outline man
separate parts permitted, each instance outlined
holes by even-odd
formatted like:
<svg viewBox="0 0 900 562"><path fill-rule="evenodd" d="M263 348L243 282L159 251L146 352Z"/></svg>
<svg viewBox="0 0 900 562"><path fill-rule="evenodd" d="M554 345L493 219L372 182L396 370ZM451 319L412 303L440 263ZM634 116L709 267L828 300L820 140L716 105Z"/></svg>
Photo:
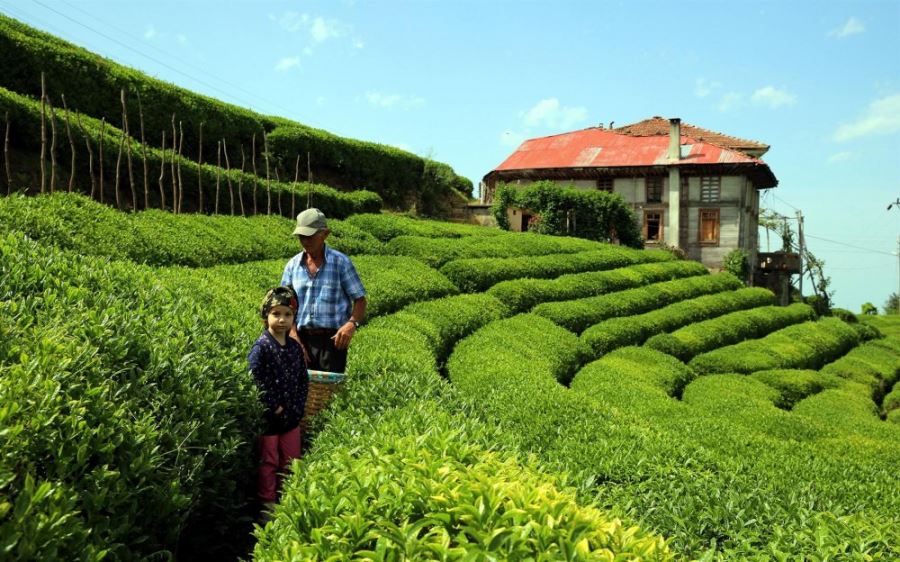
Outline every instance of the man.
<svg viewBox="0 0 900 562"><path fill-rule="evenodd" d="M301 342L307 356L307 364L310 369L337 372L345 372L348 345L364 317L367 303L365 290L352 262L346 255L327 246L325 242L330 233L323 212L312 207L297 215L297 224L293 234L299 238L303 251L289 260L284 269L281 285L292 287L298 295L299 307L291 337Z"/></svg>

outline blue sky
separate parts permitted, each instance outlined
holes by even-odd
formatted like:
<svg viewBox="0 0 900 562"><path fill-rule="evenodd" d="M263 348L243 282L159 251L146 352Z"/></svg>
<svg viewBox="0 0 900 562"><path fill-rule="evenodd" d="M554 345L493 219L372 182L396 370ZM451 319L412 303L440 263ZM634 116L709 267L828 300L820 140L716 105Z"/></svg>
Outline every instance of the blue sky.
<svg viewBox="0 0 900 562"><path fill-rule="evenodd" d="M153 76L264 113L283 116L350 137L391 144L447 163L476 183L524 139L614 122L619 126L657 115L772 145L765 158L781 183L763 197L763 206L793 216L799 208L806 218L807 243L831 275L836 305L858 311L864 301L880 305L900 284L898 249L900 207L887 211L886 206L900 196L900 0L789 2L553 2L463 1L453 2L255 1L0 0L0 11Z"/></svg>

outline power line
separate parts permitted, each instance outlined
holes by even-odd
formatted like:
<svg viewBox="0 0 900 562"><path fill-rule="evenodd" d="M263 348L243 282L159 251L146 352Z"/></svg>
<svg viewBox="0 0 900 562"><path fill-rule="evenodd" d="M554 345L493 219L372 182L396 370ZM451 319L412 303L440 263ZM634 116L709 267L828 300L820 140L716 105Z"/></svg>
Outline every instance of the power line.
<svg viewBox="0 0 900 562"><path fill-rule="evenodd" d="M886 255L894 257L897 255L895 253L887 252L880 250L871 249L853 245L812 235L806 234L807 237L827 242L844 246L858 250Z"/></svg>

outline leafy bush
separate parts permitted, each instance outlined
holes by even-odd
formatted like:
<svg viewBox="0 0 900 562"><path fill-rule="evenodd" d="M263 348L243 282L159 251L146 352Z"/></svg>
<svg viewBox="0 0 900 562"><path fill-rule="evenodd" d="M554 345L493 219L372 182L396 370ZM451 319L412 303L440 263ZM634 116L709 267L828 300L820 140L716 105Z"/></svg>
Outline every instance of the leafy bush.
<svg viewBox="0 0 900 562"><path fill-rule="evenodd" d="M564 237L552 237L524 233L526 234L505 234L501 236L471 236L453 239L404 236L396 236L385 245L387 253L415 257L433 267L439 268L448 261L463 258L498 258L520 256L554 255L574 253L602 249L604 245L583 239Z"/></svg>
<svg viewBox="0 0 900 562"><path fill-rule="evenodd" d="M549 302L538 305L533 309L533 313L544 317L576 333L580 333L589 327L604 320L618 316L626 316L643 313L678 301L738 288L742 286L739 280L727 273L713 275L705 275L667 281L599 296L560 302Z"/></svg>
<svg viewBox="0 0 900 562"><path fill-rule="evenodd" d="M561 187L554 182L546 180L536 182L525 187L501 184L496 188L492 212L501 228L509 229L507 214L509 208L527 209L541 217L536 230L539 234L568 235L605 242L619 241L626 246L643 249L643 240L634 212L620 195L601 191L588 191Z"/></svg>
<svg viewBox="0 0 900 562"><path fill-rule="evenodd" d="M377 316L393 312L413 302L430 300L454 294L459 291L447 278L437 271L412 258L397 256L355 256L353 262L370 295L370 302L366 315Z"/></svg>
<svg viewBox="0 0 900 562"><path fill-rule="evenodd" d="M787 369L759 371L751 374L750 378L760 381L779 392L779 396L773 401L777 407L789 410L800 400L829 388L836 388L841 386L841 379L835 376L811 370Z"/></svg>
<svg viewBox="0 0 900 562"><path fill-rule="evenodd" d="M614 246L609 246L603 250L568 254L562 259L557 256L529 256L505 258L468 258L452 260L439 269L464 292L483 291L501 281L528 277L535 278L552 278L563 274L612 269L641 263L667 261L672 258L665 253L649 251L640 251Z"/></svg>
<svg viewBox="0 0 900 562"><path fill-rule="evenodd" d="M839 319L825 318L817 322L807 322L787 327L772 333L760 339L752 340L720 348L695 356L688 364L700 373L750 373L763 370L786 368L809 368L816 369L842 356L860 342L857 332Z"/></svg>
<svg viewBox="0 0 900 562"><path fill-rule="evenodd" d="M455 238L469 236L494 236L502 234L501 230L473 225L461 224L414 218L406 216L386 213L382 214L360 213L347 219L347 223L364 230L383 242L387 242L399 236L411 236L435 238Z"/></svg>
<svg viewBox="0 0 900 562"><path fill-rule="evenodd" d="M310 199L330 217L342 218L354 213L379 211L382 204L379 194L362 190L345 193L324 185L304 183L284 183L268 181L236 169L228 171L205 163L201 166L186 157L174 156L180 171L185 211L219 212L231 214L251 214L267 212L269 207L267 188L271 191L272 214L290 215L290 210ZM86 140L94 147L94 172L97 177L97 197L110 203L117 200L115 192L116 161L123 133L95 119L71 111L69 115L76 152L80 152ZM35 151L40 144L40 103L0 87L0 112L9 114L12 129L10 136L14 148ZM156 148L147 148L149 205L154 208L172 208L171 165L174 158L170 149L164 152ZM144 208L144 168L137 163L133 166L134 188L138 192L136 205L126 193L127 172L122 171L123 180L119 190L124 206L130 208ZM75 190L84 193L92 192L88 157L85 150L77 162ZM143 150L133 138L124 141L125 150L139 160ZM69 143L59 143L57 156L60 162L70 162ZM106 159L102 168L98 165L101 140ZM158 182L161 167L166 179L161 195ZM204 204L201 210L199 178L203 181ZM67 112L60 110L58 119L63 119ZM100 175L106 178L101 191ZM3 35L0 24L0 40Z"/></svg>
<svg viewBox="0 0 900 562"><path fill-rule="evenodd" d="M640 345L648 338L659 333L674 330L683 326L715 317L734 311L772 304L775 299L771 291L763 288L745 288L683 300L643 314L611 318L587 328L581 335L582 339L591 346L596 356L602 355L616 348L628 345Z"/></svg>
<svg viewBox="0 0 900 562"><path fill-rule="evenodd" d="M688 361L698 354L741 342L748 339L758 338L787 326L814 319L816 315L810 306L800 303L796 303L787 307L769 306L734 312L722 316L691 324L667 334L658 334L646 340L646 346L676 357L683 361Z"/></svg>
<svg viewBox="0 0 900 562"><path fill-rule="evenodd" d="M506 305L516 312L524 312L543 302L568 300L600 295L652 283L708 274L708 270L697 261L672 261L653 263L646 263L615 269L562 275L554 279L535 279L527 278L503 281L490 287L487 292L501 300Z"/></svg>

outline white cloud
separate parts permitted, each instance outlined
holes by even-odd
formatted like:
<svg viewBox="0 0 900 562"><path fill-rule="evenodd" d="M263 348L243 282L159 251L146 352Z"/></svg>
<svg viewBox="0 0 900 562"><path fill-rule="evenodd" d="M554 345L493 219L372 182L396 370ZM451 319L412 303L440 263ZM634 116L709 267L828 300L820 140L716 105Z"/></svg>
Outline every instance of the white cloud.
<svg viewBox="0 0 900 562"><path fill-rule="evenodd" d="M728 92L721 97L718 106L719 111L723 112L727 112L743 105L743 94L736 92Z"/></svg>
<svg viewBox="0 0 900 562"><path fill-rule="evenodd" d="M721 83L717 81L711 81L704 78L698 78L695 82L695 88L694 92L697 97L703 98L708 96L721 87Z"/></svg>
<svg viewBox="0 0 900 562"><path fill-rule="evenodd" d="M188 40L187 36L184 34L180 33L176 35L176 39L179 44L183 45L187 45L189 41Z"/></svg>
<svg viewBox="0 0 900 562"><path fill-rule="evenodd" d="M365 43L361 40L356 38L353 42L353 47L357 49L362 49L365 47Z"/></svg>
<svg viewBox="0 0 900 562"><path fill-rule="evenodd" d="M751 99L754 104L767 106L771 108L776 109L785 105L793 105L796 101L796 96L784 90L780 90L772 86L766 86L755 91L752 96Z"/></svg>
<svg viewBox="0 0 900 562"><path fill-rule="evenodd" d="M849 151L838 152L833 154L828 157L827 162L830 163L837 163L849 160L853 155L853 153Z"/></svg>
<svg viewBox="0 0 900 562"><path fill-rule="evenodd" d="M846 141L861 137L876 135L885 135L900 132L900 93L873 101L866 110L865 114L853 122L840 125L833 135L833 140L840 142Z"/></svg>
<svg viewBox="0 0 900 562"><path fill-rule="evenodd" d="M296 67L300 65L300 56L295 56L293 57L284 57L280 59L277 63L274 68L277 72L285 72L292 68Z"/></svg>
<svg viewBox="0 0 900 562"><path fill-rule="evenodd" d="M144 38L149 40L155 38L158 34L158 33L155 27L152 24L147 26L143 36L144 36Z"/></svg>
<svg viewBox="0 0 900 562"><path fill-rule="evenodd" d="M562 106L557 98L550 98L541 100L524 114L524 124L528 127L542 126L555 129L564 128L569 128L577 123L585 120L588 114L587 109L583 107L568 107Z"/></svg>
<svg viewBox="0 0 900 562"><path fill-rule="evenodd" d="M376 107L385 108L401 107L407 109L421 107L425 105L425 99L417 96L406 96L399 94L388 94L376 91L368 91L365 95L367 101L372 105Z"/></svg>
<svg viewBox="0 0 900 562"><path fill-rule="evenodd" d="M844 38L853 35L859 34L865 32L865 25L855 17L850 17L840 28L833 30L829 34L829 36L840 38Z"/></svg>
<svg viewBox="0 0 900 562"><path fill-rule="evenodd" d="M336 38L341 37L344 33L344 26L335 20L326 20L320 16L313 19L310 31L311 37L315 42L320 43L330 38Z"/></svg>
<svg viewBox="0 0 900 562"><path fill-rule="evenodd" d="M310 18L309 14L303 14L292 11L287 11L279 17L273 17L278 23L281 28L289 32L296 32L305 28Z"/></svg>

